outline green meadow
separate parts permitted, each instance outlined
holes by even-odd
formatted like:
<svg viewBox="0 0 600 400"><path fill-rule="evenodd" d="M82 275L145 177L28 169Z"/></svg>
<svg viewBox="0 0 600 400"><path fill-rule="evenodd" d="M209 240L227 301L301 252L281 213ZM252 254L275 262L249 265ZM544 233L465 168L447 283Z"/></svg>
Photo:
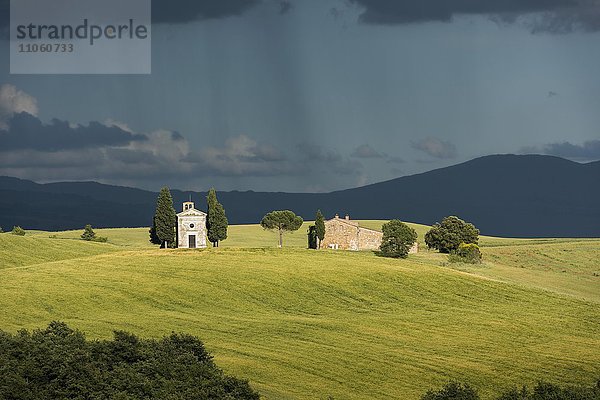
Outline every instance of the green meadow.
<svg viewBox="0 0 600 400"><path fill-rule="evenodd" d="M148 244L148 228L96 229L98 236L108 236L108 243L93 243L77 240L82 231L56 232L30 232L23 237L0 233L0 329L11 332L47 326L50 320L61 320L95 338L110 337L114 329L123 329L145 337L157 337L177 330L199 336L225 372L247 379L267 399L410 399L418 399L426 390L454 379L472 384L488 399L512 385L534 384L543 379L562 384L590 384L600 377L600 239L513 239L482 237L480 242L484 256L483 265L449 264L446 256L424 249L405 260L384 259L371 252L317 251L306 250L306 226L284 238L285 249L277 249L277 235L256 225L230 226L229 237L218 249L194 250L159 250ZM379 229L382 221L362 221L363 226ZM414 225L421 242L427 226Z"/></svg>

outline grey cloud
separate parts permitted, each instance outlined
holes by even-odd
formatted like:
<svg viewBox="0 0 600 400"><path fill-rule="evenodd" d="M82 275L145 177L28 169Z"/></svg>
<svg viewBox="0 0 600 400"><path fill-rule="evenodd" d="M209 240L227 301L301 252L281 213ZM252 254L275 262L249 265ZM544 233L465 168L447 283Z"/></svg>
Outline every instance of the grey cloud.
<svg viewBox="0 0 600 400"><path fill-rule="evenodd" d="M333 151L322 149L324 148L316 144L307 142L298 143L297 147L298 151L305 161L319 162L326 163L331 163L340 162L342 158L339 154Z"/></svg>
<svg viewBox="0 0 600 400"><path fill-rule="evenodd" d="M367 144L364 144L359 146L355 149L351 155L352 157L359 158L381 158L385 157L385 155L377 151Z"/></svg>
<svg viewBox="0 0 600 400"><path fill-rule="evenodd" d="M37 100L32 96L18 89L13 85L9 84L0 85L0 129L8 129L7 121L14 116L15 113L26 112L32 115L37 115L38 111Z"/></svg>
<svg viewBox="0 0 600 400"><path fill-rule="evenodd" d="M108 158L115 161L130 165L133 164L146 164L151 163L156 159L155 154L148 150L139 149L119 148L107 148L105 151Z"/></svg>
<svg viewBox="0 0 600 400"><path fill-rule="evenodd" d="M440 159L450 159L456 157L456 147L452 143L435 138L429 137L424 139L411 143L411 147L415 149L423 152L427 154L432 157Z"/></svg>
<svg viewBox="0 0 600 400"><path fill-rule="evenodd" d="M363 164L356 160L352 160L342 157L338 152L326 149L316 144L307 142L304 142L296 145L302 159L301 161L304 167L309 169L313 167L325 173L333 172L334 174L341 175L354 175L359 174L363 168Z"/></svg>
<svg viewBox="0 0 600 400"><path fill-rule="evenodd" d="M279 13L282 15L284 15L290 12L293 8L293 4L291 1L287 1L286 0L282 1L279 1Z"/></svg>
<svg viewBox="0 0 600 400"><path fill-rule="evenodd" d="M154 23L165 23L169 24L186 23L199 20L218 19L233 16L239 16L262 1L260 0L152 0L152 19Z"/></svg>
<svg viewBox="0 0 600 400"><path fill-rule="evenodd" d="M363 169L363 164L358 161L354 160L343 160L336 163L331 166L333 172L340 175L356 175L360 173Z"/></svg>
<svg viewBox="0 0 600 400"><path fill-rule="evenodd" d="M333 17L335 19L339 19L344 13L342 10L336 7L332 7L329 11L329 15Z"/></svg>
<svg viewBox="0 0 600 400"><path fill-rule="evenodd" d="M480 15L487 16L506 23L516 22L520 17L537 15L531 22L533 32L546 32L563 33L578 29L593 31L600 29L600 6L597 0L492 0L488 1L474 0L348 0L352 3L361 7L360 21L369 24L402 24L438 21L439 22L449 22L458 15Z"/></svg>
<svg viewBox="0 0 600 400"><path fill-rule="evenodd" d="M400 176L403 174L403 170L399 168L393 167L395 168L391 168L390 171L393 175Z"/></svg>
<svg viewBox="0 0 600 400"><path fill-rule="evenodd" d="M141 179L158 179L162 177L189 174L189 169L184 164L172 162L166 158L141 151L120 151L110 148L92 148L88 149L71 149L54 152L49 152L27 149L2 153L0 157L0 174L22 177L28 179L53 179L68 180L113 179L119 181L126 178Z"/></svg>
<svg viewBox="0 0 600 400"><path fill-rule="evenodd" d="M179 133L180 132L175 131L171 132L171 136L172 140L176 141L181 140L185 140L185 138Z"/></svg>
<svg viewBox="0 0 600 400"><path fill-rule="evenodd" d="M183 160L196 164L202 171L221 176L272 176L293 174L294 170L282 152L270 144L259 143L244 135L227 139L223 147L205 147L196 152L191 153Z"/></svg>
<svg viewBox="0 0 600 400"><path fill-rule="evenodd" d="M406 162L403 158L396 156L390 156L392 157L388 157L387 162L393 164L402 164Z"/></svg>
<svg viewBox="0 0 600 400"><path fill-rule="evenodd" d="M566 141L561 143L553 143L545 145L540 148L536 147L530 147L522 148L520 152L523 153L539 153L583 161L591 161L600 159L600 140L589 140L580 145L571 143Z"/></svg>
<svg viewBox="0 0 600 400"><path fill-rule="evenodd" d="M97 146L123 146L135 141L143 141L148 139L145 135L133 134L115 126L107 126L97 122L91 122L86 126L79 125L72 127L68 122L55 119L49 124L44 124L36 117L25 112L14 114L6 123L7 128L0 131L1 151L24 149L34 149L48 151L85 148Z"/></svg>
<svg viewBox="0 0 600 400"><path fill-rule="evenodd" d="M0 175L15 176L30 179L53 180L102 180L111 179L117 182L122 182L126 179L159 180L168 177L189 177L194 175L193 165L182 161L184 154L177 148L180 142L174 141L169 145L156 139L156 133L148 134L148 141L131 143L126 147L118 147L102 146L80 149L63 149L56 151L45 151L37 149L19 149L4 152L0 150Z"/></svg>

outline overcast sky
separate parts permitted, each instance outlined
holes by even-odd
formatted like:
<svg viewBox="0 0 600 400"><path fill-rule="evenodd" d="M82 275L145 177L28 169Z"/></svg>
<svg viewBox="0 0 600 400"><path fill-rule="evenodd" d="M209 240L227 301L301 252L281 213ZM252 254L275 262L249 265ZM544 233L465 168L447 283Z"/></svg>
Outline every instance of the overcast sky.
<svg viewBox="0 0 600 400"><path fill-rule="evenodd" d="M214 186L219 190L328 191L371 183L454 164L484 155L503 153L546 153L581 161L600 160L600 3L596 0L227 0L155 0L153 5L151 76L9 75L8 40L0 39L0 170L0 174L41 181L90 180L153 189L168 185L175 188L201 190ZM0 29L6 29L8 0L0 0Z"/></svg>

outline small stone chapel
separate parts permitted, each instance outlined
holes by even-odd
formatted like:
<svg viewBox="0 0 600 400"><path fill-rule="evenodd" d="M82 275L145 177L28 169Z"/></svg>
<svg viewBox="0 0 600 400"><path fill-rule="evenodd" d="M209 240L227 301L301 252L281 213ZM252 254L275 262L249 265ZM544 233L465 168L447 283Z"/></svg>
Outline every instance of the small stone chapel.
<svg viewBox="0 0 600 400"><path fill-rule="evenodd" d="M183 211L177 214L177 243L179 248L207 248L206 240L206 220L207 214L199 210L195 209L193 201L183 202Z"/></svg>

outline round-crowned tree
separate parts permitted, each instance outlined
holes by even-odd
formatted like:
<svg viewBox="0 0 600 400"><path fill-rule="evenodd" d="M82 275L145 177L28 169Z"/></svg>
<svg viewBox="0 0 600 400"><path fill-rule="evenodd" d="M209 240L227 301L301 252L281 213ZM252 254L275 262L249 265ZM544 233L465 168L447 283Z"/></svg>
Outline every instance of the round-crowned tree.
<svg viewBox="0 0 600 400"><path fill-rule="evenodd" d="M449 253L458 249L461 243L470 244L470 243L477 244L479 237L479 230L473 224L466 222L455 216L448 216L443 219L441 223L437 223L425 234L425 242L429 248L435 249L443 253Z"/></svg>
<svg viewBox="0 0 600 400"><path fill-rule="evenodd" d="M417 239L417 234L415 230L404 223L396 219L385 223L382 227L383 236L380 248L381 253L383 256L395 258L407 258L410 249Z"/></svg>
<svg viewBox="0 0 600 400"><path fill-rule="evenodd" d="M287 210L283 210L281 211L272 211L264 216L260 223L264 229L273 230L277 230L279 234L279 247L283 247L283 233L286 231L295 231L299 229L303 223L303 219L295 214L294 212Z"/></svg>

